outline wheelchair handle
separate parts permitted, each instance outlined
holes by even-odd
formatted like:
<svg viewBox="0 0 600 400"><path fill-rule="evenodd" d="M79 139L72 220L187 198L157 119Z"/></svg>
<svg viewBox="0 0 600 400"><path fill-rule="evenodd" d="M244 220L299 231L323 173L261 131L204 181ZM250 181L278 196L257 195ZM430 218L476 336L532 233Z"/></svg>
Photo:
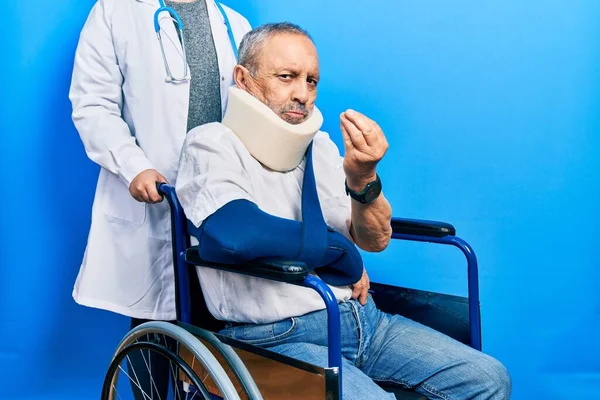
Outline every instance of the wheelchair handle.
<svg viewBox="0 0 600 400"><path fill-rule="evenodd" d="M155 183L158 194L162 196L161 202L166 198L164 197L169 195L169 190L168 190L170 187L167 183L163 182L157 182ZM173 188L172 188L173 190L175 189Z"/></svg>

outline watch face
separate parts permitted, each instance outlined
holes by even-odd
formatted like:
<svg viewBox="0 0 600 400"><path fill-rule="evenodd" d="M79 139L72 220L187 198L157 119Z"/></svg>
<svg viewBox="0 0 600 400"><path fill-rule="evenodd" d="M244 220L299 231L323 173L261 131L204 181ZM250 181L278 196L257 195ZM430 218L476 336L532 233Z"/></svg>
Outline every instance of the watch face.
<svg viewBox="0 0 600 400"><path fill-rule="evenodd" d="M374 184L370 186L365 194L365 202L370 203L376 199L379 195L381 191L381 185L379 184Z"/></svg>
<svg viewBox="0 0 600 400"><path fill-rule="evenodd" d="M363 204L368 204L376 200L381 193L382 189L382 185L378 175L376 181L370 183L366 186L364 190L358 193L353 191L348 188L347 183L345 183L346 189L346 194L355 200Z"/></svg>

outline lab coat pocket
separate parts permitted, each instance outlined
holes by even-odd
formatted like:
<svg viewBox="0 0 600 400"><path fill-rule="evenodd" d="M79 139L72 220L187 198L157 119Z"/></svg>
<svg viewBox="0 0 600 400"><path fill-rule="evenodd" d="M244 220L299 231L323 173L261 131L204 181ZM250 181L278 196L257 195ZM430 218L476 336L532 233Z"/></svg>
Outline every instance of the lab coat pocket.
<svg viewBox="0 0 600 400"><path fill-rule="evenodd" d="M146 218L146 203L139 202L132 197L126 185L115 175L107 171L103 170L104 179L103 190L103 211L106 216L138 225L142 225Z"/></svg>

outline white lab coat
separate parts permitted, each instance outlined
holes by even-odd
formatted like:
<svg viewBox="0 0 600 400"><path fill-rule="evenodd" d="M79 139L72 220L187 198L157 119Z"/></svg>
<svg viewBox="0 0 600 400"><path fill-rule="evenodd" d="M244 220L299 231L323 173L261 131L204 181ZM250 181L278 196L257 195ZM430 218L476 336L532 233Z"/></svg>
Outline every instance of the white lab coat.
<svg viewBox="0 0 600 400"><path fill-rule="evenodd" d="M88 157L101 166L92 212L91 228L81 268L74 286L73 297L79 304L111 311L135 318L170 320L176 317L168 203L164 202L154 205L138 202L130 196L128 186L135 176L144 170L152 168L163 174L171 184L175 183L180 152L186 136L189 98L189 83L165 83L166 73L153 23L153 16L158 7L158 0L97 0L82 31L76 53L70 93L73 109L73 120L83 142ZM232 83L232 71L236 62L223 18L213 0L206 0L217 54L221 78L221 98L224 113L229 87ZM178 53L182 49L171 19L163 18L162 23L164 49L175 77L182 75L183 64ZM238 45L245 33L251 29L247 20L239 14L224 6Z"/></svg>

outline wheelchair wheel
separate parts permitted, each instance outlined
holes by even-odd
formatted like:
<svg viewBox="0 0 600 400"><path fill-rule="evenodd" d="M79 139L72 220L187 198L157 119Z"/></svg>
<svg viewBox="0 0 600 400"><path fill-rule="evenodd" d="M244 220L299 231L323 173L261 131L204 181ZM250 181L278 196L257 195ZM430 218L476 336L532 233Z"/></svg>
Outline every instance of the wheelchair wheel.
<svg viewBox="0 0 600 400"><path fill-rule="evenodd" d="M181 400L188 399L211 400L220 398L228 400L240 400L240 396L223 368L211 352L191 333L180 327L166 322L152 321L140 325L129 332L119 344L105 377L101 399L110 400L131 399L133 395L134 400ZM160 364L160 373L155 372ZM151 369L156 373L150 374Z"/></svg>
<svg viewBox="0 0 600 400"><path fill-rule="evenodd" d="M213 347L218 354L223 358L224 363L226 363L229 370L231 370L235 378L240 385L241 391L245 395L239 396L244 400L263 400L263 397L257 385L246 366L232 347L223 343L211 332L200 328L195 334L200 338L205 340L209 345Z"/></svg>

